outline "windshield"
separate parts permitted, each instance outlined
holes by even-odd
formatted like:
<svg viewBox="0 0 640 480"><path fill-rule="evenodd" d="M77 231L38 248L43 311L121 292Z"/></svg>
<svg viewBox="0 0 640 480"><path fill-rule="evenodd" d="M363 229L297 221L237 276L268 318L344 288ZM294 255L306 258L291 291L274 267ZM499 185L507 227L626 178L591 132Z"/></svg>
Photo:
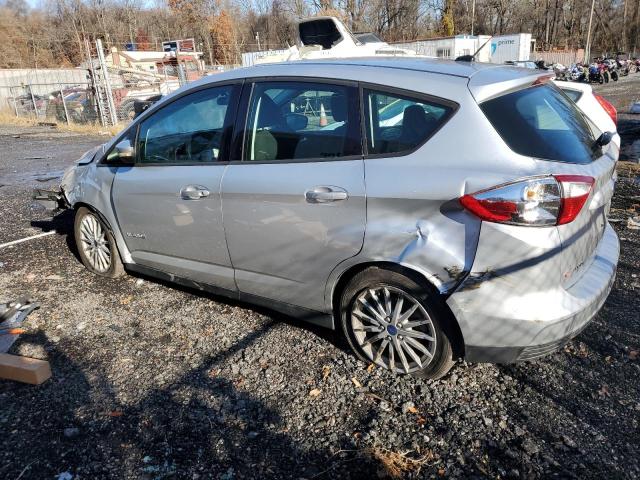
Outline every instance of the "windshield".
<svg viewBox="0 0 640 480"><path fill-rule="evenodd" d="M601 154L601 149L594 149L596 137L577 106L553 84L547 83L510 93L484 102L479 106L497 131L512 150L519 154L542 159L582 164L591 162Z"/></svg>

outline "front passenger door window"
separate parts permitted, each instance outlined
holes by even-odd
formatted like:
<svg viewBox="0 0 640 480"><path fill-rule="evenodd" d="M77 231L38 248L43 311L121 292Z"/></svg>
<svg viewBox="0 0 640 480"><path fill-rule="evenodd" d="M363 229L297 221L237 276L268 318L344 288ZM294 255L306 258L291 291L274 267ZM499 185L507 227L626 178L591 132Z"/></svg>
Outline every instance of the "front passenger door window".
<svg viewBox="0 0 640 480"><path fill-rule="evenodd" d="M194 164L215 162L220 159L226 140L230 133L231 124L229 104L234 96L234 87L230 85L201 90L185 96L167 105L141 123L138 139L138 162L144 164Z"/></svg>

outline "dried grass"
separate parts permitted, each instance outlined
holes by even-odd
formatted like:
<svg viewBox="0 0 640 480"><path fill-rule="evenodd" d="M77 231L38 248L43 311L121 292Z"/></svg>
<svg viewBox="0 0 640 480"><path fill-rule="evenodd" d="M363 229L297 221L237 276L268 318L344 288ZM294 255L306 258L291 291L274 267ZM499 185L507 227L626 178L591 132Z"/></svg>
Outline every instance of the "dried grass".
<svg viewBox="0 0 640 480"><path fill-rule="evenodd" d="M43 120L32 117L17 117L14 112L4 109L0 111L0 125L29 126L39 126L40 123L45 122L55 124L55 128L60 131L97 135L114 136L126 126L123 122L111 127L104 127L98 123L86 124L76 124L72 123L68 124L54 120L49 119Z"/></svg>
<svg viewBox="0 0 640 480"><path fill-rule="evenodd" d="M640 174L640 164L626 161L622 161L617 163L616 168L619 176L624 177L634 177Z"/></svg>
<svg viewBox="0 0 640 480"><path fill-rule="evenodd" d="M366 449L365 452L377 460L384 469L380 473L384 476L395 478L402 478L410 474L416 475L420 472L421 468L434 458L430 451L424 456L417 458L413 458L407 455L411 452L395 452L382 447L375 446Z"/></svg>

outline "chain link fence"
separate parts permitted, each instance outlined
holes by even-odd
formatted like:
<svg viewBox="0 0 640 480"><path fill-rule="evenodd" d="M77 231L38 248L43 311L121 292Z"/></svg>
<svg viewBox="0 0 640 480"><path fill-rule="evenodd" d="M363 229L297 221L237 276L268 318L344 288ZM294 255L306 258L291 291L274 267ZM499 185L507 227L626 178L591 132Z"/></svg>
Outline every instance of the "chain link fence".
<svg viewBox="0 0 640 480"><path fill-rule="evenodd" d="M9 92L5 99L5 108L19 118L31 118L43 122L85 124L99 122L93 90L89 83L30 83L25 85L13 86L5 86L5 90Z"/></svg>
<svg viewBox="0 0 640 480"><path fill-rule="evenodd" d="M85 81L71 81L61 68L58 80L55 70L47 70L46 75L34 70L28 71L15 80L9 76L0 75L0 109L19 118L27 118L49 123L86 125L91 124L106 126L128 123L147 106L186 84L208 75L212 75L234 67L217 67L204 70L177 65L163 65L154 72L108 66L106 69L97 59L85 69L78 69L77 79L81 78Z"/></svg>

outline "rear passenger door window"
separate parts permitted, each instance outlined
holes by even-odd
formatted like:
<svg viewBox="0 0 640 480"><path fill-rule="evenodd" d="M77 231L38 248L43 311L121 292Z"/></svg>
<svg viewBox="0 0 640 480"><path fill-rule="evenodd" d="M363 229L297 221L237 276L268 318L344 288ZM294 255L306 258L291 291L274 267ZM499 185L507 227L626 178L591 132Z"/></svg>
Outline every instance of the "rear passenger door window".
<svg viewBox="0 0 640 480"><path fill-rule="evenodd" d="M344 159L362 154L358 94L357 88L351 86L299 81L281 81L277 82L258 82L254 84L250 102L244 153L244 159L248 161L329 160Z"/></svg>
<svg viewBox="0 0 640 480"><path fill-rule="evenodd" d="M367 147L368 154L406 154L420 146L445 123L454 111L454 106L405 95L369 89L364 89L364 99L366 127Z"/></svg>

